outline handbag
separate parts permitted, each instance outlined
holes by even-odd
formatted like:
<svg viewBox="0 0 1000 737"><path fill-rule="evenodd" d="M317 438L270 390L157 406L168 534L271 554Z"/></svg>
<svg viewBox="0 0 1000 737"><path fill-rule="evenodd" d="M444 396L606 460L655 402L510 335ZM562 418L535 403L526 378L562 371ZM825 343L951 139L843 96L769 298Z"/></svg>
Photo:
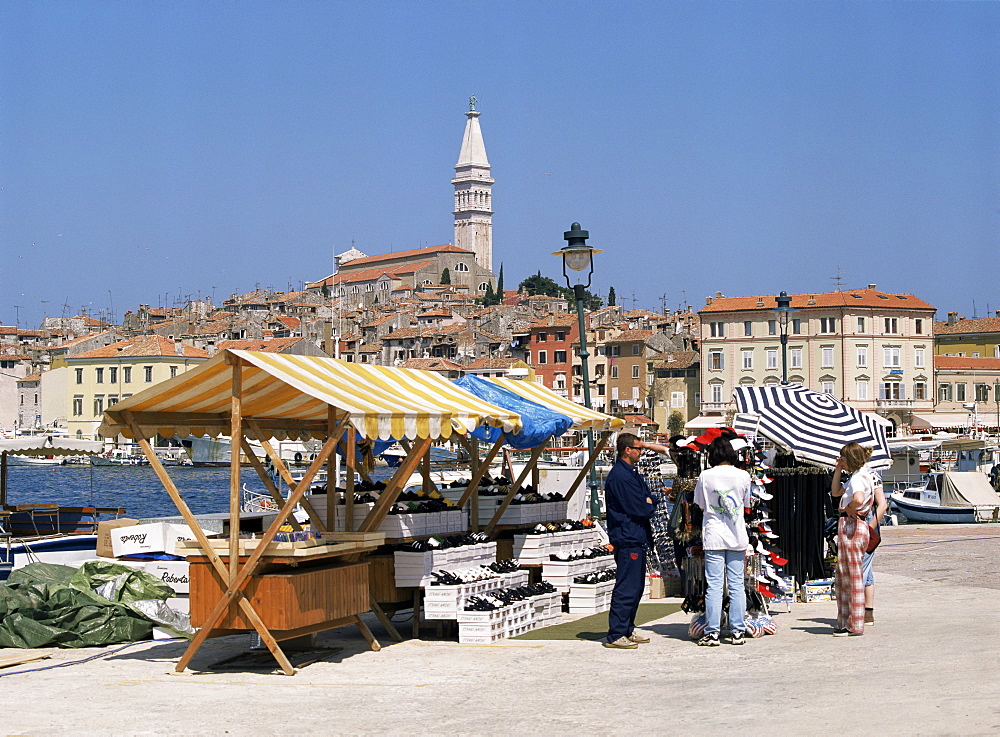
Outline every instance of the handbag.
<svg viewBox="0 0 1000 737"><path fill-rule="evenodd" d="M873 553L881 542L881 536L877 526L873 528L869 526L869 540L866 549L866 553Z"/></svg>

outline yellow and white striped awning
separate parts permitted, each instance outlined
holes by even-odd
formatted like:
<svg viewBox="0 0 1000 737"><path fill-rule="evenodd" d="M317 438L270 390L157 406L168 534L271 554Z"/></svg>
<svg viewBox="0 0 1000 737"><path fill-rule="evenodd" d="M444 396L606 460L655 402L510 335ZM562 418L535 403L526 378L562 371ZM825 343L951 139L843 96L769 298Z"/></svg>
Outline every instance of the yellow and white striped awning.
<svg viewBox="0 0 1000 737"><path fill-rule="evenodd" d="M463 390L435 372L350 363L332 358L227 350L195 368L113 405L107 410L99 433L109 438L119 434L132 438L124 413L128 411L144 433L171 436L229 435L234 366L242 366L241 415L257 424L265 434L279 439L324 436L330 406L338 419L349 413L352 424L363 437L383 439L447 438L455 431L463 434L484 423L511 433L521 430L520 416L484 401Z"/></svg>
<svg viewBox="0 0 1000 737"><path fill-rule="evenodd" d="M552 410L568 416L573 420L573 429L610 430L619 430L625 426L623 420L586 407L566 399L555 392L536 382L495 377L491 377L489 380L506 389Z"/></svg>

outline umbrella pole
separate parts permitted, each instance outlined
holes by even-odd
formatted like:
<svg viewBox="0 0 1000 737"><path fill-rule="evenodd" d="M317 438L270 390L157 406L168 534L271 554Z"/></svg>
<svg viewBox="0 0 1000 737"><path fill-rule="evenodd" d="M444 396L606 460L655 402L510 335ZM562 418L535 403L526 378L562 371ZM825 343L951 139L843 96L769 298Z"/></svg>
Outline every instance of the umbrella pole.
<svg viewBox="0 0 1000 737"><path fill-rule="evenodd" d="M6 452L0 453L0 509L6 508L7 490L8 456Z"/></svg>

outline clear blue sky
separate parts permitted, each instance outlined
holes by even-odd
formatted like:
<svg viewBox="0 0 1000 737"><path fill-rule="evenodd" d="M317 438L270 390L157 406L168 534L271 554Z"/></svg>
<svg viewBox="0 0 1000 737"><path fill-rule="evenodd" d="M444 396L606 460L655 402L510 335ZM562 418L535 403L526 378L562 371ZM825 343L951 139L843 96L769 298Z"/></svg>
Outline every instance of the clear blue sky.
<svg viewBox="0 0 1000 737"><path fill-rule="evenodd" d="M469 95L477 95L494 184L494 263L503 262L507 287L537 271L561 279L555 251L572 221L580 221L600 249L593 289L604 296L613 284L622 304L651 308L700 305L717 290L728 296L826 291L875 283L885 291L913 293L939 308L969 316L999 309L1000 4L992 2L488 2L337 1L145 2L6 0L0 12L0 323L37 327L43 314L122 312L143 303L172 305L179 294L224 297L259 286L283 289L330 274L332 255L356 246L370 255L452 241L452 185Z"/></svg>

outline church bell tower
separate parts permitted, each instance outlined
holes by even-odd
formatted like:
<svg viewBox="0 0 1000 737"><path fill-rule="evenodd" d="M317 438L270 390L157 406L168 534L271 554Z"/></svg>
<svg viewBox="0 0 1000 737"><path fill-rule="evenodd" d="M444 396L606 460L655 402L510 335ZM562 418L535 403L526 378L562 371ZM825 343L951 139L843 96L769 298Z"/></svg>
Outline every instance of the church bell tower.
<svg viewBox="0 0 1000 737"><path fill-rule="evenodd" d="M473 95L470 100L462 146L452 182L455 188L454 229L454 245L473 252L480 267L492 271L492 214L491 189L493 182L478 119L481 113L476 110L476 99Z"/></svg>

